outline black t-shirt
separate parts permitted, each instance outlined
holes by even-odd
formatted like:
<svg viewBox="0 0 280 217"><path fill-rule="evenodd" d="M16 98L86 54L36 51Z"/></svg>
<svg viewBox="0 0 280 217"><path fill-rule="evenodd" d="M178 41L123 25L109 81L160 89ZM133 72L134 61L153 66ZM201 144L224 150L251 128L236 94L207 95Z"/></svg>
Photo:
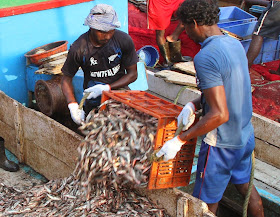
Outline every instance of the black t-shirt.
<svg viewBox="0 0 280 217"><path fill-rule="evenodd" d="M86 89L89 81L91 80L108 84L110 84L120 79L125 73L125 68L137 63L138 59L135 49L134 44L130 36L126 33L116 29L113 36L107 44L102 47L94 47L90 41L89 36L89 31L81 35L71 46L69 50L67 58L62 68L63 74L69 76L74 77L80 66L84 73L84 83L83 87Z"/></svg>

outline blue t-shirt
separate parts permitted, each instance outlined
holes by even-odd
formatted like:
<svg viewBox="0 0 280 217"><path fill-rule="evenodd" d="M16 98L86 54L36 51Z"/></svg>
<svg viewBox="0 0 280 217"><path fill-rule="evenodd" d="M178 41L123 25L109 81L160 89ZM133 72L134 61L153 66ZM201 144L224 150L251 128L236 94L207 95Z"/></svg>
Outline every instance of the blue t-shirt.
<svg viewBox="0 0 280 217"><path fill-rule="evenodd" d="M227 105L229 113L229 120L214 130L204 135L203 139L207 144L218 147L227 148L242 148L247 142L250 136L253 131L253 127L251 123L252 111L252 106L251 83L250 79L247 59L245 51L241 43L237 40L229 36L223 35L216 35L208 38L201 44L201 51L195 56L194 61L196 72L198 88L203 92L203 90L217 86L223 85L225 90ZM204 114L209 111L209 107L202 94L202 106Z"/></svg>

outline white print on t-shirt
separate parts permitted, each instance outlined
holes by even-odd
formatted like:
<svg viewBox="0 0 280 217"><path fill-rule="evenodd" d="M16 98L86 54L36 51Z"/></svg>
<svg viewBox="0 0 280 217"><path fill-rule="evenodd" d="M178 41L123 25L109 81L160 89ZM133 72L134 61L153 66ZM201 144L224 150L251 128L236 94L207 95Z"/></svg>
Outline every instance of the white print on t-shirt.
<svg viewBox="0 0 280 217"><path fill-rule="evenodd" d="M110 55L112 56L108 57L109 63L115 60L115 58L119 55L117 54L113 54L115 55Z"/></svg>
<svg viewBox="0 0 280 217"><path fill-rule="evenodd" d="M91 66L99 64L96 62L98 61L93 58L95 57L91 57L90 60L90 64Z"/></svg>
<svg viewBox="0 0 280 217"><path fill-rule="evenodd" d="M106 70L104 71L90 72L91 77L99 77L97 78L104 77L110 77L115 75L120 69L120 64L118 64L118 65L114 67L111 69Z"/></svg>

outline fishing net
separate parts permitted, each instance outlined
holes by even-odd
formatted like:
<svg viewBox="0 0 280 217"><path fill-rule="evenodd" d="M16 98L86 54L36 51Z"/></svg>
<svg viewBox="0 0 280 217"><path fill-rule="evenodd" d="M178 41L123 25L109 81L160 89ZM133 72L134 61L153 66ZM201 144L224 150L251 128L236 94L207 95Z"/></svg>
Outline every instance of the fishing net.
<svg viewBox="0 0 280 217"><path fill-rule="evenodd" d="M275 74L271 74L269 70L277 70L280 60L274 61L256 65L252 65L250 72L252 86L254 90L252 94L253 106L253 111L256 113L275 121L280 123L280 76Z"/></svg>

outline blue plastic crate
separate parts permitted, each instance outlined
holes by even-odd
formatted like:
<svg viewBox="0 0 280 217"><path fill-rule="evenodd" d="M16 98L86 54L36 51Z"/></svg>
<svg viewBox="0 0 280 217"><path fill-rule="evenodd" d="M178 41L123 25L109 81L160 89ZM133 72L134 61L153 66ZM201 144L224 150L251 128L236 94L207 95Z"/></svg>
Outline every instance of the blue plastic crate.
<svg viewBox="0 0 280 217"><path fill-rule="evenodd" d="M275 60L276 60L280 59L280 36L279 34L278 40L278 44L276 49Z"/></svg>
<svg viewBox="0 0 280 217"><path fill-rule="evenodd" d="M243 38L247 36L249 36L253 34L255 27L255 26L257 23L257 21L253 21L249 22L240 24L227 26L222 28L239 36Z"/></svg>
<svg viewBox="0 0 280 217"><path fill-rule="evenodd" d="M262 14L263 12L266 8L265 6L256 5L252 5L252 6L253 7L249 8L249 12L253 13Z"/></svg>
<svg viewBox="0 0 280 217"><path fill-rule="evenodd" d="M268 38L264 38L263 44L260 52L256 59L254 60L254 64L256 64L268 62L280 59L279 55L280 51L280 35L278 39L279 40L276 40ZM257 21L251 21L251 22L235 25L222 28L237 35L241 37L251 36L253 33L255 26L257 23ZM242 40L241 42L246 52L247 52L251 42L251 39L245 39L247 40Z"/></svg>
<svg viewBox="0 0 280 217"><path fill-rule="evenodd" d="M268 38L264 38L262 47L260 52L256 59L255 59L253 63L256 64L258 64L272 61L277 60L280 58L279 56L280 44L280 38L279 36L279 40L270 39ZM251 39L247 39L249 40L242 40L241 42L246 52L247 52L251 42Z"/></svg>
<svg viewBox="0 0 280 217"><path fill-rule="evenodd" d="M220 7L220 15L218 25L221 29L222 28L229 26L245 23L253 21L257 21L257 18L251 14L235 6L230 6L228 7Z"/></svg>

